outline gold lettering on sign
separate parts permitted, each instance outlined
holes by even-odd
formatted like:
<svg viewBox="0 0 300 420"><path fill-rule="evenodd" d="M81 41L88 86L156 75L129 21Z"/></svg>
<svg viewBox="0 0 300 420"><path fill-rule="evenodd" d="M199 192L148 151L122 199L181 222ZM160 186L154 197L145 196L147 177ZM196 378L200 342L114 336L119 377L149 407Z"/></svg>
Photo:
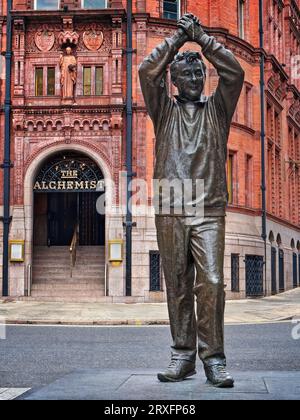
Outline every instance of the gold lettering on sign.
<svg viewBox="0 0 300 420"><path fill-rule="evenodd" d="M57 185L57 189L60 190L65 190L66 188L66 182L64 181L58 181Z"/></svg>
<svg viewBox="0 0 300 420"><path fill-rule="evenodd" d="M61 173L61 179L74 179L78 178L78 171L76 170L62 170Z"/></svg>
<svg viewBox="0 0 300 420"><path fill-rule="evenodd" d="M84 181L78 182L80 181L76 181L75 184L75 189L78 190L84 189Z"/></svg>

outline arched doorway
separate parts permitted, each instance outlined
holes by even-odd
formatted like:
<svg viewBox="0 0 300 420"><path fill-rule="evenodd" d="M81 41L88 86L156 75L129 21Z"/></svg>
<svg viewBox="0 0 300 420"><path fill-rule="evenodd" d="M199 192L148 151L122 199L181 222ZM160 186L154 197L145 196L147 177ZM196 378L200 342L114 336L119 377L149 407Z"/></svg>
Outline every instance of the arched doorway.
<svg viewBox="0 0 300 420"><path fill-rule="evenodd" d="M32 179L33 191L33 259L31 296L38 299L65 300L88 300L103 297L105 293L105 215L97 212L96 203L99 197L105 192L104 177L103 173L93 159L78 151L61 151L51 155L48 159L43 161Z"/></svg>
<svg viewBox="0 0 300 420"><path fill-rule="evenodd" d="M104 177L98 166L89 158L75 152L67 153L59 153L53 156L43 164L34 182L34 213L33 246L70 246L75 230L78 230L79 237L78 243L82 246L105 246L105 224L104 215L99 215L96 210L96 201L104 191Z"/></svg>

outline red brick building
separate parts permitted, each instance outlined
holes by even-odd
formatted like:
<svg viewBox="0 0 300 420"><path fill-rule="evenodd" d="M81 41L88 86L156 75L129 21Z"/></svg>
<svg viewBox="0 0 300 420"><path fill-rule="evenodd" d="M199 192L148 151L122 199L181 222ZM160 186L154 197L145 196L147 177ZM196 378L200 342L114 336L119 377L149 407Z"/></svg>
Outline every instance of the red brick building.
<svg viewBox="0 0 300 420"><path fill-rule="evenodd" d="M118 210L125 205L124 182L121 172L125 170L126 148L126 2L119 0L21 0L13 0L11 97L12 103L11 156L11 208L10 241L24 241L24 259L9 262L9 294L13 296L29 295L37 299L93 299L105 301L156 301L165 299L153 217L137 212L134 217L132 261L132 298L125 297L125 247L124 214ZM133 168L137 178L146 180L149 187L147 203L151 201L151 183L153 174L155 141L152 124L146 112L138 80L138 66L151 49L175 30L177 17L187 11L197 14L208 31L234 52L246 72L245 84L232 126L228 148L228 185L230 200L227 217L225 276L228 297L233 298L275 293L300 285L300 75L298 71L300 58L300 19L299 0L264 0L265 112L265 140L267 219L266 272L263 268L265 245L262 236L260 58L258 0L194 0L137 0L133 5ZM98 196L94 186L104 181L106 192L111 191L109 179L118 186L105 215L99 216L95 210ZM0 159L3 163L4 133L5 57L0 58ZM7 16L5 0L0 2L0 49L6 51ZM73 234L79 222L77 260L71 276L69 251ZM208 65L207 94L213 91L217 82L216 71ZM0 228L0 255L2 263L2 222ZM9 244L15 254L21 246ZM0 195L0 210L3 214L3 194ZM3 183L3 169L0 173L1 191ZM119 245L123 246L123 255L118 255ZM198 48L192 44L183 48Z"/></svg>

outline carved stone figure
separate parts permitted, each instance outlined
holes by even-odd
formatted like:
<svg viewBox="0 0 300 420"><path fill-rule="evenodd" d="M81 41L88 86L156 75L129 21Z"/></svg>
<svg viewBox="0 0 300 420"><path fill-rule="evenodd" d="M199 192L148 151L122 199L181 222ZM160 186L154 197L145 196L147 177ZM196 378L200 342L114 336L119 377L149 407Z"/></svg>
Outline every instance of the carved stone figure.
<svg viewBox="0 0 300 420"><path fill-rule="evenodd" d="M156 138L156 161L154 179L160 181L178 182L183 187L186 180L191 181L191 187L187 195L189 203L185 202L186 194L169 193L169 212L165 210L165 191L155 189L157 238L163 266L167 290L169 315L173 342L171 350L171 362L166 371L158 374L159 381L180 381L195 374L195 364L197 351L204 365L206 376L215 387L233 387L234 381L227 371L224 349L224 311L225 301L224 284L225 210L228 197L226 175L227 144L231 122L243 86L244 72L234 55L214 38L205 33L197 17L189 14L183 16L178 23L178 29L172 37L166 39L142 63L139 70L141 85L147 109L154 125ZM207 98L202 94L206 78L206 67L199 52L177 53L184 44L192 41L198 44L207 60L216 68L219 76L219 83L213 95ZM171 78L179 93L174 99L169 97L167 87L167 69L170 64ZM201 195L194 189L198 181L205 181ZM202 206L203 214L192 211ZM197 302L195 315L195 295Z"/></svg>
<svg viewBox="0 0 300 420"><path fill-rule="evenodd" d="M66 47L66 56L61 55L60 61L61 75L62 99L68 101L74 102L74 90L77 80L77 62L76 57L72 54L72 50L70 47Z"/></svg>

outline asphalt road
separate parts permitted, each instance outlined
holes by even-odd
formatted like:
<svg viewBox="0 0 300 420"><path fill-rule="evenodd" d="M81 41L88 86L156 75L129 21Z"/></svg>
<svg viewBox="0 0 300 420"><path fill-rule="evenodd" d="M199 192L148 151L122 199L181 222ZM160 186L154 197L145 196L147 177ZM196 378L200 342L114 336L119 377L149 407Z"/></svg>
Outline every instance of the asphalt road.
<svg viewBox="0 0 300 420"><path fill-rule="evenodd" d="M170 336L168 327L57 327L15 326L8 326L6 340L0 340L0 388L19 387L37 388L46 385L67 374L82 369L162 369L169 363L169 354ZM300 371L300 340L294 340L291 333L294 326L290 323L231 326L226 326L226 345L229 369L235 371Z"/></svg>

